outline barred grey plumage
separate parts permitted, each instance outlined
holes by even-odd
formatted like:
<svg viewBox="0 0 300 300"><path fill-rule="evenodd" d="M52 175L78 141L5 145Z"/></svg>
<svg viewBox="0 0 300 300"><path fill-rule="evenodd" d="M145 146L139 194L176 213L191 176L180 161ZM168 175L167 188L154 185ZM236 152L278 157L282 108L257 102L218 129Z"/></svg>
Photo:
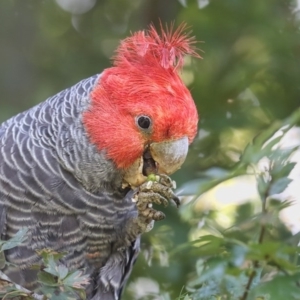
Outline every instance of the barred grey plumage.
<svg viewBox="0 0 300 300"><path fill-rule="evenodd" d="M61 92L35 107L12 118L2 124L0 128L0 233L3 240L10 239L21 227L28 227L28 238L25 244L4 252L7 260L15 265L8 265L4 271L13 281L31 290L36 287L36 271L30 269L31 265L40 261L35 249L50 248L57 251L64 251L68 252L62 263L72 269L83 269L92 279L87 291L88 299L117 300L139 250L139 234L125 232L124 225L129 216L136 214L135 204L131 200L130 195L126 196L128 189L120 189L122 177L110 160L105 159L105 153L99 152L93 144L89 142L81 118L83 111L89 109L91 91L99 78L99 74L82 81L72 87Z"/></svg>

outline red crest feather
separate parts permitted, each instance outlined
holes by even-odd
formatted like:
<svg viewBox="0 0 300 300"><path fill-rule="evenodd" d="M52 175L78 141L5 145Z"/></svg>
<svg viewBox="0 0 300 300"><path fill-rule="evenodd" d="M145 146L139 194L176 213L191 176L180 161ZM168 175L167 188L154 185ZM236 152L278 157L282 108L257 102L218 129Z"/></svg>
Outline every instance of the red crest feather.
<svg viewBox="0 0 300 300"><path fill-rule="evenodd" d="M173 22L169 28L167 25L165 30L162 25L160 25L161 33L160 35L152 24L147 31L138 31L131 36L123 40L118 48L114 57L114 65L120 67L140 64L145 65L153 65L155 62L165 69L174 68L174 69L181 68L183 64L183 59L184 55L191 55L195 57L202 58L196 51L197 49L193 46L196 42L195 37L190 36L191 32L185 33L187 27L185 23L181 23L178 28L174 31L174 24Z"/></svg>

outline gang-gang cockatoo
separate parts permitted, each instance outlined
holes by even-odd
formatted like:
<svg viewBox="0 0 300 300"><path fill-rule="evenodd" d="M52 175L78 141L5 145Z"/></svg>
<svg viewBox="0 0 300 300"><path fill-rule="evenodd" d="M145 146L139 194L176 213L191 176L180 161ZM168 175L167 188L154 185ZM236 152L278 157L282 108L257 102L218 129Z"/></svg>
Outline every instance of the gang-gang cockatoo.
<svg viewBox="0 0 300 300"><path fill-rule="evenodd" d="M12 281L31 291L38 287L36 270L30 267L42 262L37 252L44 248L66 253L60 262L71 270L80 269L90 278L86 289L87 299L118 300L139 251L140 235L151 227L153 222L164 218L164 214L154 209L151 204L166 204L172 200L179 204L173 190L172 181L168 176L180 168L186 157L189 145L193 140L197 131L198 114L190 93L179 76L185 54L199 56L193 47L194 39L185 34L186 26L182 25L175 30L171 28L162 30L159 35L153 25L144 31L139 31L121 41L113 60L113 66L59 93L36 106L11 118L0 126L0 228L1 240L7 240L22 228L28 229L26 242L5 252L5 258L8 263L2 271ZM157 180L146 181L153 174Z"/></svg>

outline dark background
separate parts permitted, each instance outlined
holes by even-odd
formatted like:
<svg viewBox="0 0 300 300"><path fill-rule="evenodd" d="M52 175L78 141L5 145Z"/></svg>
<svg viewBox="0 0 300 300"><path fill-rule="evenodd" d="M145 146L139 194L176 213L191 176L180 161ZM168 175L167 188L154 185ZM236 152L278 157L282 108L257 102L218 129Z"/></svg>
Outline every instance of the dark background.
<svg viewBox="0 0 300 300"><path fill-rule="evenodd" d="M65 88L110 66L110 58L119 41L134 31L146 28L152 22L157 26L160 20L164 23L173 21L178 24L184 21L191 27L201 49L202 60L188 58L182 76L192 93L201 117L199 135L192 146L184 167L174 176L179 186L186 184L185 193L195 193L195 187L210 174L220 174L231 168L238 161L241 151L252 138L274 121L287 117L300 105L300 54L299 17L297 1L281 0L254 0L250 1L234 0L180 0L56 0L2 0L0 4L0 122L28 108ZM127 290L125 299L176 299L195 268L196 258L179 251L173 255L172 251L191 239L191 232L198 226L197 220L188 218L183 208L179 213L172 207L167 209L167 220L156 225L154 230L144 236L143 243L144 252L139 259L131 279L131 284ZM139 290L147 289L161 296L139 296Z"/></svg>

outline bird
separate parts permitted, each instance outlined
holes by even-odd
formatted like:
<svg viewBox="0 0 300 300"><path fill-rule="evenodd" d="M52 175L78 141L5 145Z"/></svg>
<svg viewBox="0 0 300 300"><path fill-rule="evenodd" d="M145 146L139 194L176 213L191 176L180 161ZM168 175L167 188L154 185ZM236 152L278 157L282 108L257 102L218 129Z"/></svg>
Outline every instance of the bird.
<svg viewBox="0 0 300 300"><path fill-rule="evenodd" d="M197 108L190 92L180 77L185 55L200 57L195 46L195 38L190 36L186 24L182 23L178 26L162 26L158 29L152 24L146 29L135 32L121 41L112 58L112 65L98 74L83 80L73 86L62 91L33 107L12 117L0 125L0 238L5 241L11 238L22 228L28 229L25 242L4 252L5 258L8 263L2 271L13 282L31 291L37 289L37 270L31 267L42 263L38 252L43 249L66 253L59 262L71 270L81 270L90 279L86 289L87 299L119 300L139 252L141 235L152 228L154 222L164 219L165 215L151 204L166 205L170 202L179 204L170 175L180 168L197 133L198 115ZM149 181L149 177L154 176L155 180Z"/></svg>

